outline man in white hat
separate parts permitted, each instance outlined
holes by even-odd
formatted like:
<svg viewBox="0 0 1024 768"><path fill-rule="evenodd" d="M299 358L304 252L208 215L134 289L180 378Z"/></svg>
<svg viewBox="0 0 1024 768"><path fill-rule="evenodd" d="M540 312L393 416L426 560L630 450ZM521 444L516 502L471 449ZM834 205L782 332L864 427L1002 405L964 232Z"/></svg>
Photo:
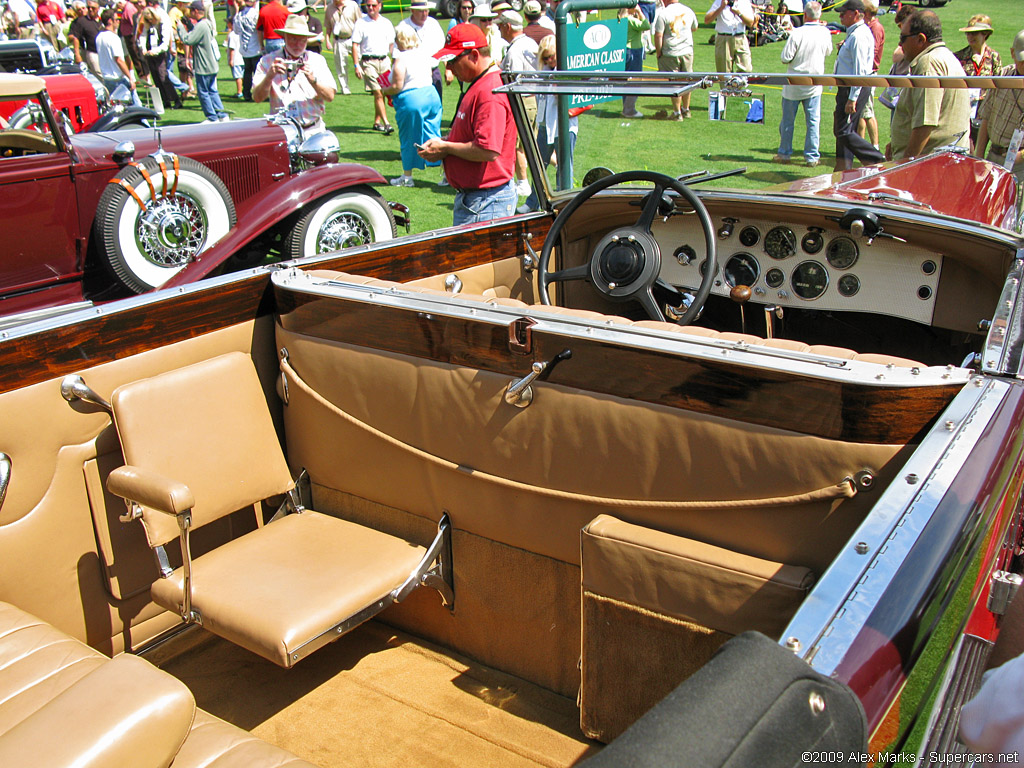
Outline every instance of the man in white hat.
<svg viewBox="0 0 1024 768"><path fill-rule="evenodd" d="M338 87L331 71L322 55L306 50L309 38L316 36L309 29L305 18L300 15L290 15L281 29L276 30L284 40L284 47L263 56L257 66L252 93L255 102L262 102L269 97L271 109L275 111L282 109L302 125L307 134L325 130L323 119L326 103L332 101Z"/></svg>
<svg viewBox="0 0 1024 768"><path fill-rule="evenodd" d="M975 154L1012 171L1018 180L1024 179L1024 105L1018 89L993 89L982 102L978 113L981 120ZM1014 63L995 72L996 76L1024 76L1024 29L1016 34L1012 44L1011 55Z"/></svg>
<svg viewBox="0 0 1024 768"><path fill-rule="evenodd" d="M477 5L470 18L470 23L476 26L484 32L489 45L491 60L500 61L503 57L506 44L494 22L497 16L488 3L482 3Z"/></svg>
<svg viewBox="0 0 1024 768"><path fill-rule="evenodd" d="M388 135L394 131L387 116L385 99L381 91L379 77L390 70L391 63L390 59L396 40L395 29L391 21L381 15L381 0L365 0L366 13L356 22L352 36L352 53L355 75L363 80L365 91L372 93L374 102L374 118L373 129Z"/></svg>
<svg viewBox="0 0 1024 768"><path fill-rule="evenodd" d="M445 34L437 20L429 16L430 6L426 0L414 0L410 6L410 17L399 22L398 28L407 27L416 35L420 42L419 48L431 57L433 63L432 82L440 98L442 94L442 81L438 61L432 56L443 47L445 42Z"/></svg>

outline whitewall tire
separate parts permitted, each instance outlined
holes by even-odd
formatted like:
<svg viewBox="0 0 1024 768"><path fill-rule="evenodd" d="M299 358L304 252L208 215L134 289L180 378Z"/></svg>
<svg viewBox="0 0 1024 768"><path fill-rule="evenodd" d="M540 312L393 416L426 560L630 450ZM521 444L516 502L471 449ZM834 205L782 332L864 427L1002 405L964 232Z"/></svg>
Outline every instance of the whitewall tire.
<svg viewBox="0 0 1024 768"><path fill-rule="evenodd" d="M309 206L285 241L283 255L287 260L337 251L350 247L389 240L396 236L397 229L393 214L386 202L378 193L367 187L356 187L319 200Z"/></svg>

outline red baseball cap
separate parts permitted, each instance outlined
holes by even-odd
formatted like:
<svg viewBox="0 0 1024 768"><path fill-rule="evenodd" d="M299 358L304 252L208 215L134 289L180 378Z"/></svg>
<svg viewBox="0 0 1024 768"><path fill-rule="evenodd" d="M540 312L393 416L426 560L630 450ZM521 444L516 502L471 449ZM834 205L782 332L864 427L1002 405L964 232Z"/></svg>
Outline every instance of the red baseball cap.
<svg viewBox="0 0 1024 768"><path fill-rule="evenodd" d="M452 28L447 35L444 46L434 54L434 58L444 61L451 60L465 51L487 47L488 42L483 32L478 26L468 23L462 23Z"/></svg>

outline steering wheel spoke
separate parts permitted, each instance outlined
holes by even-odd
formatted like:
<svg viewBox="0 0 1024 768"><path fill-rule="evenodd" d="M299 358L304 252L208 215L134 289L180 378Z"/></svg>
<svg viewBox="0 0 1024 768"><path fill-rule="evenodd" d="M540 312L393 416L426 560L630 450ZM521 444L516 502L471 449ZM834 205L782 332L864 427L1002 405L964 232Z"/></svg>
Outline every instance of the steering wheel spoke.
<svg viewBox="0 0 1024 768"><path fill-rule="evenodd" d="M590 272L589 264L585 264L549 273L547 274L548 280L552 282L562 282L588 279Z"/></svg>
<svg viewBox="0 0 1024 768"><path fill-rule="evenodd" d="M658 303L653 294L652 290L648 286L647 290L640 292L636 297L641 305L652 319L664 321L666 319Z"/></svg>
<svg viewBox="0 0 1024 768"><path fill-rule="evenodd" d="M645 232L650 232L654 219L658 212L662 198L666 188L664 185L656 183L654 188L647 198L645 202L640 216L635 224L635 228Z"/></svg>

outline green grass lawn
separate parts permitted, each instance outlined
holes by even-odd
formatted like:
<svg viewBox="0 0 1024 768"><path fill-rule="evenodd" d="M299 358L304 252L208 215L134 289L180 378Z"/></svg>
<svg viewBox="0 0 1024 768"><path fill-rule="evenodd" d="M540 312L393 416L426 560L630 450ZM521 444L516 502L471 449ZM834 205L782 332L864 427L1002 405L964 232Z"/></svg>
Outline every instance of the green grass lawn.
<svg viewBox="0 0 1024 768"><path fill-rule="evenodd" d="M828 171L834 150L831 125L835 89L826 89L822 100L821 133L822 166L812 170L797 165L781 166L770 162L777 148L781 98L779 87L754 88L766 95L765 125L711 121L707 117L708 93L699 90L691 100L692 119L668 125L650 118L657 110L669 108L668 99L640 98L639 108L648 118L628 121L621 117L621 102L615 99L581 115L575 167L577 182L591 166L604 165L616 172L646 168L674 175L705 169L716 171L745 167L747 173L717 182L721 186L757 188ZM397 133L387 137L372 131L372 101L349 69L352 96L339 96L327 108L326 125L339 136L344 160L368 164L390 179L402 172ZM959 29L973 13L988 13L996 30L989 41L1008 65L1011 40L1024 23L1021 0L953 0L936 11L942 19L948 46L956 51L967 43ZM384 189L385 196L411 207L414 231L421 232L451 224L452 189L437 187L438 170L416 171L416 187ZM263 116L267 106L237 102L231 97L236 90L223 55L219 87L227 109L237 118ZM714 70L714 46L708 43L714 29L702 24L695 36L695 70ZM776 43L752 49L754 71L785 72L779 58L783 44ZM167 112L165 121L167 125L203 121L197 100L189 100L185 110ZM887 33L882 69L887 71L899 34L890 14L880 17ZM455 84L444 90L444 115L451 116L460 91ZM877 105L882 147L888 139L888 110ZM798 159L803 139L803 112L798 115L794 141L795 155ZM701 20L710 2L691 5ZM644 65L655 68L654 56L649 56ZM826 20L837 20L837 13L825 12ZM402 17L392 14L395 23Z"/></svg>

